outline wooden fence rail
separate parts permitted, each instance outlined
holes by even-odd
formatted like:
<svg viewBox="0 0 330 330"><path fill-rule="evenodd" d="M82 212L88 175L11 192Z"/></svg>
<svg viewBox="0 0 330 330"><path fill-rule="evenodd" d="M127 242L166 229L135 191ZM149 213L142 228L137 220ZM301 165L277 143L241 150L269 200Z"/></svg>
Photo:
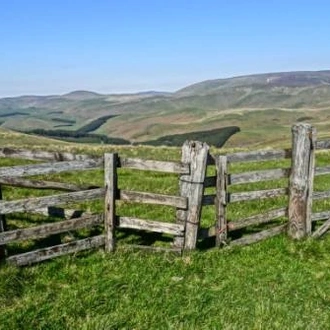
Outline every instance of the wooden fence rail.
<svg viewBox="0 0 330 330"><path fill-rule="evenodd" d="M7 257L7 261L19 265L23 265L50 259L65 254L103 246L107 252L116 250L116 231L126 229L159 233L173 236L174 242L168 251L182 251L196 248L197 240L215 236L215 246L231 246L248 244L266 239L287 231L292 238L300 238L310 235L320 238L330 227L330 211L312 212L312 201L330 198L330 191L313 191L314 176L330 174L330 166L314 168L315 150L330 149L330 141L316 141L314 128L307 124L299 124L292 127L292 150L266 150L234 153L225 155L211 155L206 144L195 141L188 141L183 145L181 162L169 162L121 157L115 153L97 157L56 152L17 150L6 148L0 149L0 157L21 158L52 161L49 163L23 165L0 168L0 185L38 189L50 189L66 192L54 195L9 201L0 200L0 256L4 257L3 249L6 245L31 239L35 240L85 228L103 227L103 233L98 235ZM4 215L16 212L37 212L48 213L51 208L92 199L104 199L104 212L100 214L92 214L61 208L60 214L67 219L28 228L23 228L6 231ZM119 168L177 174L181 193L177 196L148 192L119 189L117 181L120 174ZM176 208L176 216L172 223L151 219L144 219L117 215L116 205L119 200L131 203L162 205ZM104 168L104 187L99 187L26 178L35 175L44 175L69 171L80 171ZM283 197L281 207L243 218L233 220L229 217L227 208L236 203L242 208L253 200ZM231 173L230 163L254 162L291 159L291 167L236 173ZM232 192L231 186L277 180L283 185L283 179L287 179L287 186L252 191ZM208 228L200 228L202 206L213 206L215 210L214 225ZM207 165L215 166L216 175L206 176ZM133 248L164 250L158 247L132 245ZM311 223L326 220L322 225L314 230ZM204 188L214 188L213 193L204 194ZM233 232L243 233L241 238L233 237ZM251 227L254 232L249 234Z"/></svg>

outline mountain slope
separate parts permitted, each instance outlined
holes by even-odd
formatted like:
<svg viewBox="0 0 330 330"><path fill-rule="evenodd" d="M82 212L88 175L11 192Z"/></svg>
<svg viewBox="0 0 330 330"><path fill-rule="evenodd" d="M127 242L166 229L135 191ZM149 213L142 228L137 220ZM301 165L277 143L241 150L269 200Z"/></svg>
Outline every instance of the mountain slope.
<svg viewBox="0 0 330 330"><path fill-rule="evenodd" d="M283 132L289 131L290 124L307 117L320 131L327 131L330 127L330 70L326 71L316 71L273 73L244 76L225 79L210 80L188 86L174 93L154 92L154 91L132 94L115 94L105 95L87 91L76 91L63 95L41 96L27 96L0 99L0 122L3 127L28 131L34 129L54 130L61 129L76 131L102 117L108 116L108 120L92 133L127 139L133 142L152 140L172 134L180 134L195 131L202 131L230 126L238 126L242 130L228 141L234 145L241 145L247 143L258 143L261 133L266 141L271 141L274 135L284 138Z"/></svg>

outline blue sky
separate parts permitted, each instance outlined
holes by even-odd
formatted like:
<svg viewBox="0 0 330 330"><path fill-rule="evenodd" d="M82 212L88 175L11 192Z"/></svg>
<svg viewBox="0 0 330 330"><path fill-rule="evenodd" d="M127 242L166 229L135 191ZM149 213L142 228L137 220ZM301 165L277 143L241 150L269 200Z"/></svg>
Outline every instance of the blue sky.
<svg viewBox="0 0 330 330"><path fill-rule="evenodd" d="M105 93L134 92L148 90L162 90L173 91L198 81L248 74L281 71L330 69L330 1L279 0L213 1L209 0L197 1L168 0L164 1L130 0L82 0L78 1L62 0L2 0L0 15L0 97L27 94L60 94L75 90L89 90Z"/></svg>

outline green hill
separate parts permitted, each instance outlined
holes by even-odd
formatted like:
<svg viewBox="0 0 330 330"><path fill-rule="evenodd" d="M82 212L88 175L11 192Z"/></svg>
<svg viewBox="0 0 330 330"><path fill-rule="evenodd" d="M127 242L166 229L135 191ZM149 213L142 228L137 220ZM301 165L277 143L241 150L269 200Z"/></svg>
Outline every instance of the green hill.
<svg viewBox="0 0 330 330"><path fill-rule="evenodd" d="M0 123L1 127L28 132L38 129L45 133L65 130L74 134L88 128L88 135L105 136L111 139L123 139L133 143L143 143L147 141L166 140L168 135L177 135L219 129L225 127L237 126L241 131L229 139L228 146L239 146L259 144L262 140L266 143L274 143L288 136L289 128L292 124L305 118L317 127L318 131L325 134L330 130L330 71L299 72L271 73L205 81L184 88L174 93L154 92L155 91L132 94L119 94L105 95L87 91L77 91L62 95L40 96L25 96L0 99Z"/></svg>

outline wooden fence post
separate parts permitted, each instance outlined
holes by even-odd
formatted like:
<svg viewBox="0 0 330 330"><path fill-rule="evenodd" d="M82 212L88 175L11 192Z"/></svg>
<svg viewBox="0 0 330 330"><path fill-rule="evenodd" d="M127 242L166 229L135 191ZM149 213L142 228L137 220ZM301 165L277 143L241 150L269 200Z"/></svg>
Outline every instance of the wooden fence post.
<svg viewBox="0 0 330 330"><path fill-rule="evenodd" d="M311 224L312 202L314 172L315 156L314 152L316 139L316 130L311 125L302 123L301 124L297 124L292 127L292 158L291 173L289 183L289 204L288 213L289 219L288 232L289 236L295 239L299 239L311 234Z"/></svg>
<svg viewBox="0 0 330 330"><path fill-rule="evenodd" d="M196 248L197 239L202 207L202 201L204 190L204 181L206 173L208 152L209 148L207 144L197 141L186 141L182 148L182 163L186 163L190 164L190 173L187 175L180 175L180 195L188 199L188 210L177 210L177 221L180 223L185 223L185 228L184 249L190 250ZM175 245L179 246L180 244L179 237L175 241Z"/></svg>
<svg viewBox="0 0 330 330"><path fill-rule="evenodd" d="M227 179L227 156L220 156L216 158L216 171L217 175L216 186L216 197L215 201L216 211L216 247L226 243L227 237L227 222L226 215L227 193L227 188L228 184Z"/></svg>
<svg viewBox="0 0 330 330"><path fill-rule="evenodd" d="M110 154L106 153L104 156L104 169L105 191L104 219L105 233L105 251L108 252L114 251L115 247L115 237L116 207L115 203L117 195L117 166L118 154L114 153Z"/></svg>
<svg viewBox="0 0 330 330"><path fill-rule="evenodd" d="M4 214L0 214L0 232L3 232L7 230L7 228L6 219ZM5 245L1 245L0 248L0 260L5 259L6 255L7 254ZM3 198L2 193L2 187L0 184L0 200L4 199Z"/></svg>

